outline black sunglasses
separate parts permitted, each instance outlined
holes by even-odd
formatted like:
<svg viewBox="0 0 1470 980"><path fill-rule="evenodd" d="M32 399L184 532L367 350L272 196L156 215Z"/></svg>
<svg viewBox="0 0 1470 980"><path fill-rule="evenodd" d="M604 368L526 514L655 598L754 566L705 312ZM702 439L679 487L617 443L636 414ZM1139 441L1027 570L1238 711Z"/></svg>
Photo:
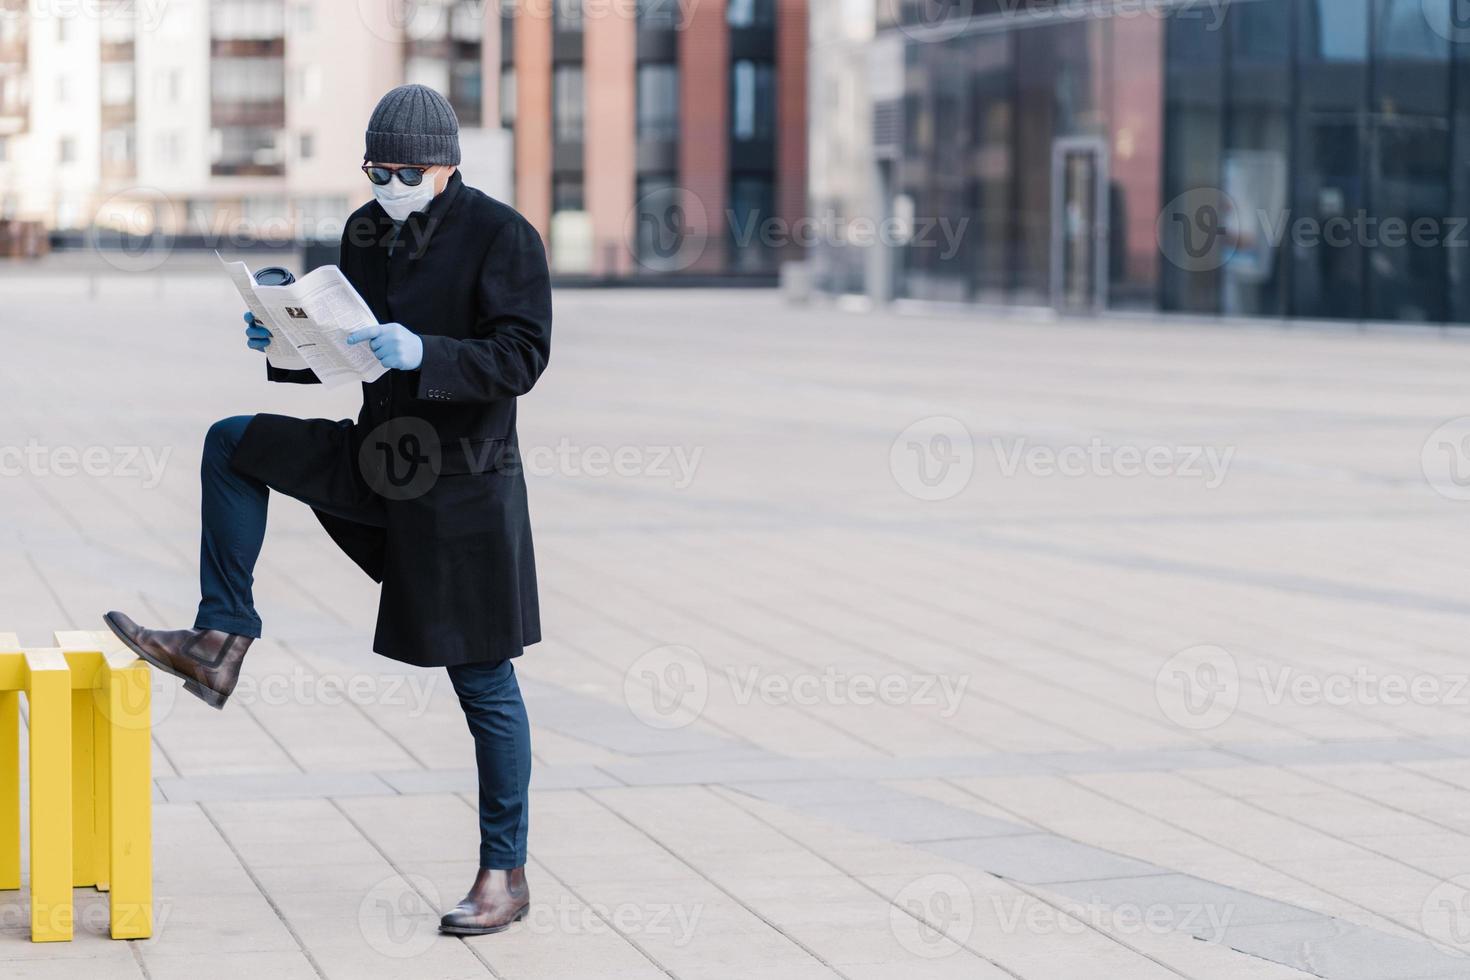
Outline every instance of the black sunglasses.
<svg viewBox="0 0 1470 980"><path fill-rule="evenodd" d="M361 168L367 175L371 182L379 186L386 185L390 182L395 174L402 183L407 186L418 186L422 181L425 174L432 167L423 167L405 166L394 168L371 165L364 163Z"/></svg>

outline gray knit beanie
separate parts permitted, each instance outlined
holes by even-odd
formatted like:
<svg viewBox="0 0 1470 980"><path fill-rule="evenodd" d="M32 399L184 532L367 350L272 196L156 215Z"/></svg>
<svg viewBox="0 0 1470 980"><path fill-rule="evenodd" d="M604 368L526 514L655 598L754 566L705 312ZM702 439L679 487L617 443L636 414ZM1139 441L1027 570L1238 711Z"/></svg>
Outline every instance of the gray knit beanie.
<svg viewBox="0 0 1470 980"><path fill-rule="evenodd" d="M458 120L448 100L433 89L421 84L408 84L394 88L382 97L371 115L366 134L365 160L377 163L458 165L461 159L458 137Z"/></svg>

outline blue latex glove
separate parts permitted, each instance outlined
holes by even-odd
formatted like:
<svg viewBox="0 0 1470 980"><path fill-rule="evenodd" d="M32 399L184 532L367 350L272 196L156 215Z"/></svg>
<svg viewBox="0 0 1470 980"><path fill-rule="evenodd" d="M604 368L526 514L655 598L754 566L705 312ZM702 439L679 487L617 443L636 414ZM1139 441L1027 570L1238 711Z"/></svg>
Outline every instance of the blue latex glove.
<svg viewBox="0 0 1470 980"><path fill-rule="evenodd" d="M246 312L244 316L248 346L253 350L264 351L269 347L273 335L267 328L256 321L252 313Z"/></svg>
<svg viewBox="0 0 1470 980"><path fill-rule="evenodd" d="M356 331L348 337L347 342L354 345L364 341L370 342L371 349L381 364L390 369L410 371L418 369L422 365L423 347L421 339L401 324L395 322L367 327Z"/></svg>

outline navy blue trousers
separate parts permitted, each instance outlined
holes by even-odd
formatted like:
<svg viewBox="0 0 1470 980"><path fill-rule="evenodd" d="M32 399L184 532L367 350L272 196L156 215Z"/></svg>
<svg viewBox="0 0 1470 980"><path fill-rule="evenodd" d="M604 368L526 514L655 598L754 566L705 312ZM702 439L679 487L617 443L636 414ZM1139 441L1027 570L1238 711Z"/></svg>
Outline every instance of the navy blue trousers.
<svg viewBox="0 0 1470 980"><path fill-rule="evenodd" d="M253 603L253 572L264 542L270 489L266 483L233 470L229 462L252 417L239 416L215 422L205 439L201 469L201 509L200 600L195 629L213 629L253 637L261 636L261 622ZM530 733L525 707L511 660L495 663L470 663L446 668L474 739L478 773L482 868L507 869L523 866L527 857L528 789L531 766Z"/></svg>

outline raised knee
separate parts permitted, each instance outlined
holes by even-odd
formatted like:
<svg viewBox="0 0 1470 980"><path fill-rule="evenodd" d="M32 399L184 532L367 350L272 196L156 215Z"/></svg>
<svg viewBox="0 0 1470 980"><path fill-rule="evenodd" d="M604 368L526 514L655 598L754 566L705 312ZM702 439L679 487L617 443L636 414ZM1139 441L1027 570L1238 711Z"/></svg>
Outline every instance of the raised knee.
<svg viewBox="0 0 1470 980"><path fill-rule="evenodd" d="M227 460L240 441L253 416L235 416L218 420L212 424L206 435L204 447L206 457L213 456Z"/></svg>

